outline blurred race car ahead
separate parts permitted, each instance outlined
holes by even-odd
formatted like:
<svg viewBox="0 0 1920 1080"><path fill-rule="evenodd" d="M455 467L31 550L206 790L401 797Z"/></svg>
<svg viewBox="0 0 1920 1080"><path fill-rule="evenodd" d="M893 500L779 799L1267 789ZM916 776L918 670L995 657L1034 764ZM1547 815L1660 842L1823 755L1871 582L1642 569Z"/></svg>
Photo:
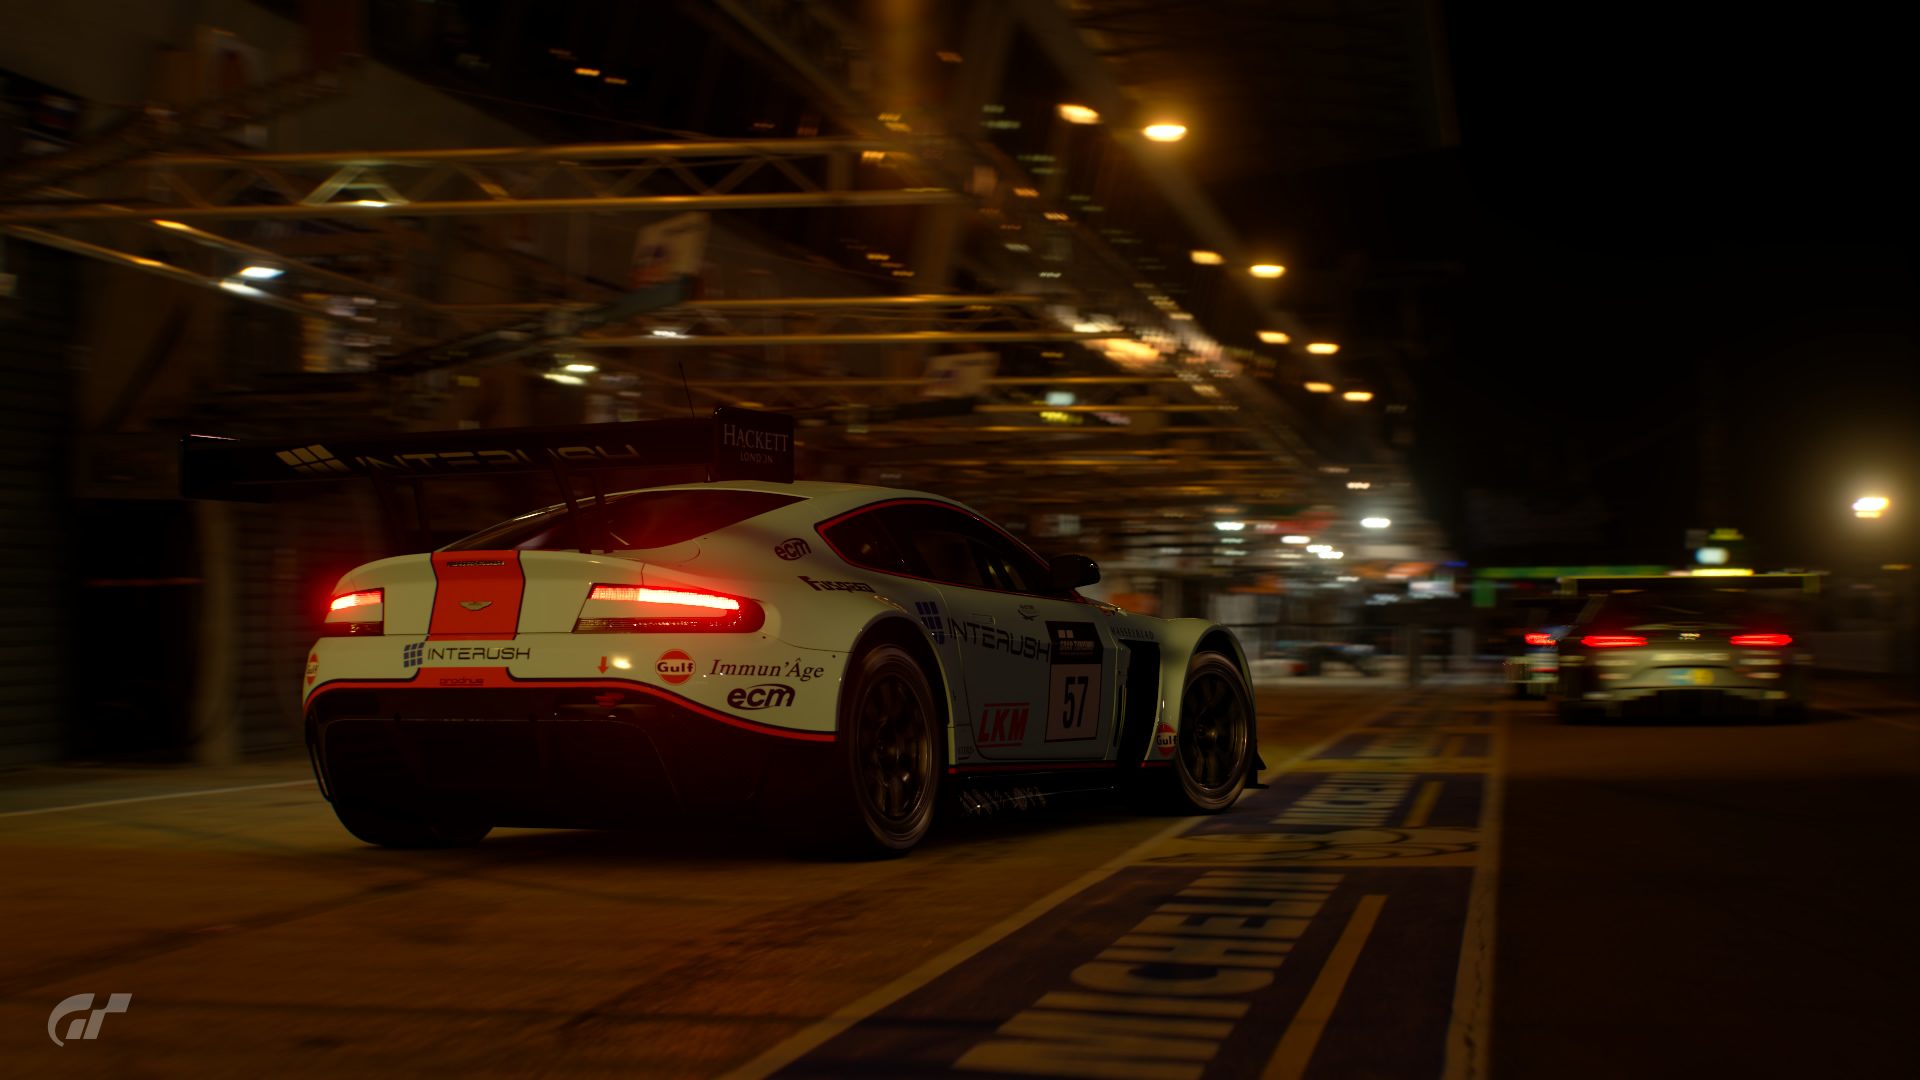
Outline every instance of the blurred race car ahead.
<svg viewBox="0 0 1920 1080"><path fill-rule="evenodd" d="M1150 618L1082 598L1075 590L1099 580L1093 560L1070 554L1046 560L967 507L931 494L837 483L792 482L791 419L727 409L714 419L554 429L391 436L388 440L269 446L190 441L184 471L200 494L237 495L251 485L402 470L418 475L686 461L716 447L711 474L771 473L774 479L725 479L607 494L522 515L434 552L379 559L340 579L302 685L308 743L320 787L346 829L367 842L404 848L476 842L495 826L568 828L656 824L673 812L710 813L752 805L803 842L878 855L916 846L944 803L972 812L1037 802L1064 791L1123 786L1188 813L1229 807L1258 768L1253 705L1242 650L1230 630L1201 620ZM741 466L727 438L758 447Z"/></svg>
<svg viewBox="0 0 1920 1080"><path fill-rule="evenodd" d="M1558 678L1559 660L1558 644L1586 601L1576 598L1552 596L1548 597L1529 597L1517 603L1517 613L1521 618L1518 641L1504 661L1505 678L1515 697L1544 697L1550 693Z"/></svg>
<svg viewBox="0 0 1920 1080"><path fill-rule="evenodd" d="M1804 598L1818 583L1816 576L1780 574L1722 578L1679 577L1578 579L1573 585L1590 602L1559 642L1559 679L1555 690L1556 710L1562 721L1625 716L1665 717L1754 713L1797 719L1806 713L1812 656L1794 639L1803 617Z"/></svg>

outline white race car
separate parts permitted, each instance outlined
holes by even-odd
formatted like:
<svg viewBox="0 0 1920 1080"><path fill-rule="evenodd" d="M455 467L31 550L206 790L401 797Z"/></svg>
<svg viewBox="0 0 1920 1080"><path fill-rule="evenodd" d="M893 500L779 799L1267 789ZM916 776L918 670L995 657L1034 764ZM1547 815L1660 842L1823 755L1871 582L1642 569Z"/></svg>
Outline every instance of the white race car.
<svg viewBox="0 0 1920 1080"><path fill-rule="evenodd" d="M613 827L754 805L807 840L870 853L906 852L923 838L942 803L976 812L1085 788L1124 787L1188 813L1229 807L1258 769L1254 710L1243 652L1230 630L1203 620L1149 618L1077 595L1099 577L1092 559L1068 554L1049 561L965 506L930 494L840 483L725 480L618 492L531 512L432 552L377 560L347 573L337 585L302 686L308 743L322 791L349 832L376 845L423 846L476 842L493 827ZM300 451L361 471L384 457L311 445ZM609 447L590 427L566 430L582 446ZM431 454L485 452L443 449L477 433L451 432Z"/></svg>

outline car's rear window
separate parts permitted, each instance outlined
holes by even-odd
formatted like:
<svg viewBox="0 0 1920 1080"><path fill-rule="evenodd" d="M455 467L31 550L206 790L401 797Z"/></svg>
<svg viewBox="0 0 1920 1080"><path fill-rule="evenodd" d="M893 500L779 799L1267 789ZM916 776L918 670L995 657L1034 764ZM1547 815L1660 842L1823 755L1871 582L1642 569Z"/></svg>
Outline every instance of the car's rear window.
<svg viewBox="0 0 1920 1080"><path fill-rule="evenodd" d="M1797 595L1773 593L1753 593L1741 591L1707 592L1652 591L1616 594L1605 597L1591 621L1613 625L1624 625L1645 623L1702 621L1740 625L1748 624L1778 626L1793 620L1798 613Z"/></svg>
<svg viewBox="0 0 1920 1080"><path fill-rule="evenodd" d="M635 492L607 498L606 526L616 550L664 547L699 537L801 500L799 496L747 490L678 490ZM448 545L447 550L578 550L583 546L574 519L563 506L507 521ZM596 531L597 510L591 498L577 504L590 534ZM586 546L600 548L605 542L591 537Z"/></svg>

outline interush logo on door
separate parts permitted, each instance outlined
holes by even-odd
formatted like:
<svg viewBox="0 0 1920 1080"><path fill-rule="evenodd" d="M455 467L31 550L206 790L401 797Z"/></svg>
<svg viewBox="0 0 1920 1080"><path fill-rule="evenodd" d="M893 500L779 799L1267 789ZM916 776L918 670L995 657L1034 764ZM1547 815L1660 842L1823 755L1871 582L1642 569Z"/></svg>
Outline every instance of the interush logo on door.
<svg viewBox="0 0 1920 1080"><path fill-rule="evenodd" d="M677 649L667 651L656 661L655 670L658 676L665 682L676 685L686 682L695 672L695 661L685 652Z"/></svg>

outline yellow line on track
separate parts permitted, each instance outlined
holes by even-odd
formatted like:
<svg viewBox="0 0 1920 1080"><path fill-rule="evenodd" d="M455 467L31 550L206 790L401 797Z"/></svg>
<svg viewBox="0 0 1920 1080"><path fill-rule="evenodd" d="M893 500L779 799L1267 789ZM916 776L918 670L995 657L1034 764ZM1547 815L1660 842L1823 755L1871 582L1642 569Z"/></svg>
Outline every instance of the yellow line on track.
<svg viewBox="0 0 1920 1080"><path fill-rule="evenodd" d="M1360 898L1352 915L1261 1075L1261 1080L1296 1080L1303 1076L1369 936L1377 922L1386 897L1380 894L1369 894Z"/></svg>
<svg viewBox="0 0 1920 1080"><path fill-rule="evenodd" d="M1426 825L1443 787L1443 781L1431 780L1423 783L1403 822L1403 827L1416 828Z"/></svg>
<svg viewBox="0 0 1920 1080"><path fill-rule="evenodd" d="M1442 1080L1482 1080L1489 1075L1494 963L1495 911L1511 713L1502 712L1495 715L1482 790L1478 858L1471 886L1452 1003Z"/></svg>

